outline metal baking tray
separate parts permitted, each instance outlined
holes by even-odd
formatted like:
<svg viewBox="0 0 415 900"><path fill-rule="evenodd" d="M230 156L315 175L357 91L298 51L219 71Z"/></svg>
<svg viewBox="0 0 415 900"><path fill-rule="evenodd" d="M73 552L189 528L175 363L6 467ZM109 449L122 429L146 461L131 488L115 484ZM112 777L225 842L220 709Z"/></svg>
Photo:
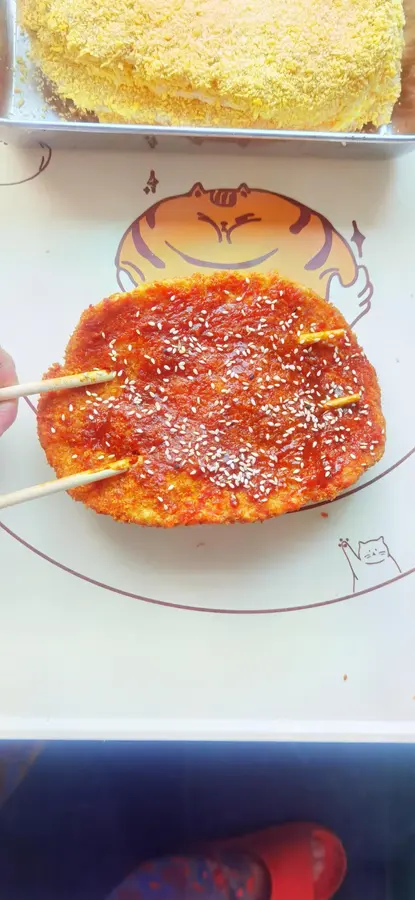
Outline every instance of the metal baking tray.
<svg viewBox="0 0 415 900"><path fill-rule="evenodd" d="M49 83L43 80L29 56L29 41L17 23L17 0L0 0L0 135L10 142L27 144L43 140L53 146L76 147L102 147L121 146L127 148L182 150L194 149L211 152L215 149L235 151L235 146L243 151L276 155L307 155L337 157L391 157L415 149L415 94L413 111L409 108L405 97L405 115L400 112L398 103L391 125L376 131L361 133L344 133L196 127L180 127L100 123L94 115L88 116L56 97ZM415 0L405 0L414 4Z"/></svg>

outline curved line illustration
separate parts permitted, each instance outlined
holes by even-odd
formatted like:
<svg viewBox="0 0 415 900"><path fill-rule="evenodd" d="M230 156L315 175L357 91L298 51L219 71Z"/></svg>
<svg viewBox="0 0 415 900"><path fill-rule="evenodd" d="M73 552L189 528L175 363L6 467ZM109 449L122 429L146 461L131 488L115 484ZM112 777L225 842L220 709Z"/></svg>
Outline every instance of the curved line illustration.
<svg viewBox="0 0 415 900"><path fill-rule="evenodd" d="M22 184L26 183L38 177L48 166L50 162L52 155L52 150L50 146L40 141L39 145L45 152L42 156L38 170L32 175L28 177L18 181L14 182L6 182L4 183L0 182L0 187L16 186Z"/></svg>
<svg viewBox="0 0 415 900"><path fill-rule="evenodd" d="M115 587L85 575L67 566L35 547L3 523L0 521L0 529L24 547L55 567L79 579L113 593L155 605L189 611L217 614L243 615L266 614L274 614L286 612L293 612L327 606L370 593L402 579L415 572L415 567L408 570L391 579L373 587L326 601L322 601L314 604L306 604L293 607L285 607L268 609L244 610L224 609L195 606L187 604L179 604L147 597ZM379 480L408 460L415 452L415 446L402 458L369 482L339 496L336 500L339 500L362 489ZM320 506L329 505L327 501L308 506L303 509L312 509ZM25 399L31 409L36 412L35 407L29 399ZM295 512L302 512L302 509Z"/></svg>
<svg viewBox="0 0 415 900"><path fill-rule="evenodd" d="M351 489L339 495L330 501L320 501L297 510L287 513L290 515L300 512L304 509L314 509L322 506L329 505L353 495L370 486L385 477L409 459L415 452L415 446L402 457L382 472L375 476L370 480Z"/></svg>
<svg viewBox="0 0 415 900"><path fill-rule="evenodd" d="M321 216L320 217L324 232L324 243L322 248L305 264L304 269L307 271L313 271L319 269L327 260L331 251L333 243L333 228L328 220L325 217Z"/></svg>
<svg viewBox="0 0 415 900"><path fill-rule="evenodd" d="M120 273L123 272L129 277L132 285L132 289L134 289L136 285L135 285L131 276L128 270L127 266L134 269L143 282L145 281L144 275L140 269L134 264L129 261L126 265L125 261L120 263L117 272L117 283L122 293L125 290L121 282Z"/></svg>
<svg viewBox="0 0 415 900"><path fill-rule="evenodd" d="M367 305L366 303L364 307L362 310L356 318L351 322L350 326L353 330L359 320L365 316L370 310L371 306L370 301Z"/></svg>
<svg viewBox="0 0 415 900"><path fill-rule="evenodd" d="M131 227L131 234L134 245L137 252L140 257L142 256L148 260L156 269L164 269L166 266L165 262L153 253L142 237L139 225L139 220L136 220Z"/></svg>
<svg viewBox="0 0 415 900"><path fill-rule="evenodd" d="M21 545L57 568L88 583L113 593L126 597L159 606L203 613L238 615L274 614L299 611L332 605L370 593L401 580L415 572L415 567L391 579L373 587L326 601L322 601L314 604L306 604L292 607L265 609L229 609L213 608L174 603L151 598L118 588L82 574L58 561L36 548L0 522L0 528Z"/></svg>
<svg viewBox="0 0 415 900"><path fill-rule="evenodd" d="M350 242L354 243L356 247L359 259L362 258L363 252L363 245L366 239L365 235L361 232L357 224L356 220L352 220L353 232Z"/></svg>
<svg viewBox="0 0 415 900"><path fill-rule="evenodd" d="M364 288L359 292L358 296L359 300L366 292L366 296L359 303L361 310L355 318L350 323L350 328L354 328L358 321L366 315L371 310L371 302L374 292L374 286L371 280L367 267L362 265L358 267L356 275L354 279L348 287L351 287L355 284L359 277L359 271L364 270L367 277L367 282ZM340 273L335 269L327 269L320 274L319 278L321 279L328 274L330 275L327 281L326 286L325 299L329 300L331 286L332 280Z"/></svg>
<svg viewBox="0 0 415 900"><path fill-rule="evenodd" d="M278 247L265 254L252 260L228 263L222 263L205 261L193 257L186 254L175 247L167 241L165 241L166 246L180 256L184 261L194 265L212 269L223 270L243 269L250 268L265 261L278 252Z"/></svg>
<svg viewBox="0 0 415 900"><path fill-rule="evenodd" d="M23 397L24 401L26 402L29 407L34 413L36 416L37 411L36 407L30 399L29 397Z"/></svg>

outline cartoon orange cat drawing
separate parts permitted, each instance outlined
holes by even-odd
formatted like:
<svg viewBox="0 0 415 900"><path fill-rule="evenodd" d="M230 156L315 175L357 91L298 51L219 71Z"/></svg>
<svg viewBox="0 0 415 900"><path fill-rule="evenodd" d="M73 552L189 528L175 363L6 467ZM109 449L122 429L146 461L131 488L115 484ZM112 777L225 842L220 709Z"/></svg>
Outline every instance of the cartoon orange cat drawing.
<svg viewBox="0 0 415 900"><path fill-rule="evenodd" d="M234 189L206 189L199 182L187 193L163 199L147 210L135 220L122 237L116 257L117 279L121 289L126 290L145 281L188 275L205 270L253 270L266 272L276 269L284 276L299 282L340 306L352 325L369 311L373 290L366 267L358 264L349 243L333 226L326 217L295 200L266 190L249 188L245 183Z"/></svg>

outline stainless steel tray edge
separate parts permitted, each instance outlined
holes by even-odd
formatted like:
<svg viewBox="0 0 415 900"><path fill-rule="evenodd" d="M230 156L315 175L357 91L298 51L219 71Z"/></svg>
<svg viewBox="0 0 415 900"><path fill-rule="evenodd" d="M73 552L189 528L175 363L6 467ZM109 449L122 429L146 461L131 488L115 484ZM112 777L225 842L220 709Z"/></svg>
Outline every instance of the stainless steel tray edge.
<svg viewBox="0 0 415 900"><path fill-rule="evenodd" d="M298 156L304 155L351 158L385 158L398 155L415 149L415 134L395 134L390 126L375 133L296 132L261 129L247 129L134 125L115 124L63 118L51 109L45 109L44 98L33 75L34 69L28 57L28 41L17 24L17 0L0 0L0 86L0 136L11 143L28 144L43 140L51 146L72 147L149 149L212 152L216 146L222 152L231 149L269 155ZM20 58L25 60L28 75L24 80L20 77L17 62Z"/></svg>
<svg viewBox="0 0 415 900"><path fill-rule="evenodd" d="M29 145L41 141L57 148L148 150L173 152L224 153L228 152L272 156L306 156L349 159L383 159L397 156L415 150L415 135L403 135L310 133L243 131L228 129L176 128L139 125L128 126L82 122L67 122L49 123L0 117L0 139L17 144Z"/></svg>

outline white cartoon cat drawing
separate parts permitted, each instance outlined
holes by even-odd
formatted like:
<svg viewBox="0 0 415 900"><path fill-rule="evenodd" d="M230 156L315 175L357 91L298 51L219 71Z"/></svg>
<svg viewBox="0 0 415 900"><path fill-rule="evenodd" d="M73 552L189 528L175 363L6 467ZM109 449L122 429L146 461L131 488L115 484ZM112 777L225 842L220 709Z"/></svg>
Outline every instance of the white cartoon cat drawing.
<svg viewBox="0 0 415 900"><path fill-rule="evenodd" d="M357 554L352 548L348 539L340 539L339 546L343 551L353 575L353 592L359 592L376 586L395 578L401 571L399 565L391 554L383 536L363 542L359 541Z"/></svg>

